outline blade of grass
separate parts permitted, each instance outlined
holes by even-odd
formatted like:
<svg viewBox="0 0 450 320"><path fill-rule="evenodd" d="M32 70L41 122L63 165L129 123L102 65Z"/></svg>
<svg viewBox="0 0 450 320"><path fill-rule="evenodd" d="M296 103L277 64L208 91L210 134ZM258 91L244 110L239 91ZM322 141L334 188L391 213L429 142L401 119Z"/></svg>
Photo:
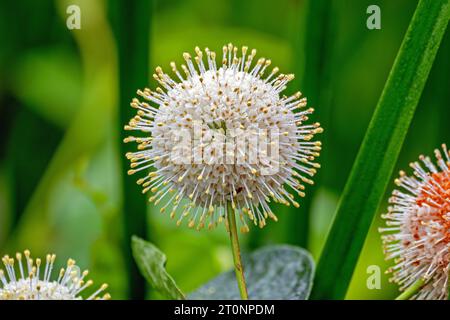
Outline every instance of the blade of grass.
<svg viewBox="0 0 450 320"><path fill-rule="evenodd" d="M450 0L438 0L434 1L420 0L395 61L358 154L338 207L334 222L319 262L312 295L312 299L343 299L345 294L371 222L379 206L387 187L408 129L450 17Z"/></svg>
<svg viewBox="0 0 450 320"><path fill-rule="evenodd" d="M315 112L314 119L321 122L323 128L328 128L331 106L329 90L329 86L331 74L331 66L330 59L332 46L333 4L326 0L310 0L307 4L306 22L300 27L306 29L305 38L302 45L296 45L296 52L295 56L301 56L301 50L305 55L305 60L304 67L300 62L295 66L297 75L302 75L301 85L299 87L308 99L309 105L315 108ZM296 200L300 203L300 208L289 216L290 223L288 223L287 242L293 244L306 248L308 247L309 230L310 222L310 213L312 201L316 192L316 186L311 186L306 192L307 194L305 198ZM321 137L322 142L326 145L327 129ZM316 185L320 177L320 171L314 178ZM322 152L321 158L324 159L324 154L325 148Z"/></svg>
<svg viewBox="0 0 450 320"><path fill-rule="evenodd" d="M433 79L434 86L432 92L430 93L440 107L439 128L438 134L440 141L436 141L436 146L443 142L450 143L450 130L448 124L448 119L450 119L450 90L448 90L448 84L450 83L450 29L447 29L442 46L440 47L436 63L439 67L439 69L435 71L435 75ZM446 83L447 85L441 85ZM446 139L446 141L441 139Z"/></svg>
<svg viewBox="0 0 450 320"><path fill-rule="evenodd" d="M119 81L120 85L119 100L119 128L122 140L129 134L122 129L124 125L134 116L135 111L129 105L137 90L146 86L149 80L149 53L151 10L151 0L116 1L111 2L111 14L114 25L119 55ZM135 178L122 174L124 227L125 231L123 248L127 266L129 293L129 297L133 299L145 299L145 280L140 273L131 253L130 245L131 237L135 235L147 240L147 210L146 201L141 192L141 188L135 183ZM123 158L130 147L121 142L120 146L123 172L127 172L129 163Z"/></svg>

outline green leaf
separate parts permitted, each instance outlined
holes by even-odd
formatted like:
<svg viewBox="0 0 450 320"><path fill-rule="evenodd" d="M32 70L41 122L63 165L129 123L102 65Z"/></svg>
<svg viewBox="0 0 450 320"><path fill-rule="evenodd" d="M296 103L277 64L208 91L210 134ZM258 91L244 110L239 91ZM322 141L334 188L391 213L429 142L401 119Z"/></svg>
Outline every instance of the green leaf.
<svg viewBox="0 0 450 320"><path fill-rule="evenodd" d="M332 228L330 232L317 269L317 275L312 295L313 299L340 299L344 298L371 222L382 200L423 89L450 17L450 0L437 0L433 1L421 0L418 5L382 93L340 201Z"/></svg>
<svg viewBox="0 0 450 320"><path fill-rule="evenodd" d="M11 88L18 99L26 106L31 108L44 118L59 127L64 128L71 122L80 104L82 93L82 75L80 71L80 64L75 55L68 50L58 47L53 47L50 49L44 49L40 48L27 51L26 55L20 57L14 70ZM38 75L40 81L33 81Z"/></svg>
<svg viewBox="0 0 450 320"><path fill-rule="evenodd" d="M175 282L165 269L166 261L166 256L157 247L150 243L138 237L134 236L132 238L132 249L135 260L142 274L147 280L151 286L168 299L179 300L185 299L185 296L177 286Z"/></svg>
<svg viewBox="0 0 450 320"><path fill-rule="evenodd" d="M314 272L314 263L310 254L305 250L301 248L287 245L279 245L275 246L269 246L256 251L243 259L244 269L249 296L250 299L259 300L265 299L286 300L306 300L310 294ZM204 299L221 300L234 300L241 299L237 285L234 271L232 270L218 276L189 295L189 299L200 300Z"/></svg>

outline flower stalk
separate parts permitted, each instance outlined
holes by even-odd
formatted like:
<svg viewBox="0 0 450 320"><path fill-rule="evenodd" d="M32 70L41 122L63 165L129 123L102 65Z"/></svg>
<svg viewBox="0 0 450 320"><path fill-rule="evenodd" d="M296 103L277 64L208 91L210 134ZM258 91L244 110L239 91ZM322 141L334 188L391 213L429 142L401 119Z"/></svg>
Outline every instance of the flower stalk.
<svg viewBox="0 0 450 320"><path fill-rule="evenodd" d="M228 230L230 237L232 249L234 264L235 272L239 290L242 300L248 300L248 294L244 275L244 271L240 252L240 248L236 225L235 212L232 207L231 202L228 201L227 206L227 212Z"/></svg>
<svg viewBox="0 0 450 320"><path fill-rule="evenodd" d="M417 280L408 288L395 299L396 300L407 300L409 299L417 293L418 293L421 288L427 283L426 279L423 277L422 277Z"/></svg>
<svg viewBox="0 0 450 320"><path fill-rule="evenodd" d="M141 0L128 3L114 0L111 6L111 16L117 40L119 60L120 106L118 124L121 128L133 114L133 110L126 107L135 92L135 88L148 83L149 46L150 38L151 12L152 8L151 1ZM149 228L146 216L147 206L145 200L139 196L140 188L134 181L127 176L122 176L123 208L127 209L123 213L124 238L123 249L126 265L128 288L128 296L133 299L141 300L145 298L146 293L145 282L132 258L129 248L131 237L135 235L149 240ZM129 150L121 143L121 152L125 153ZM125 132L121 131L122 139L127 136ZM123 162L124 170L128 167L127 163Z"/></svg>

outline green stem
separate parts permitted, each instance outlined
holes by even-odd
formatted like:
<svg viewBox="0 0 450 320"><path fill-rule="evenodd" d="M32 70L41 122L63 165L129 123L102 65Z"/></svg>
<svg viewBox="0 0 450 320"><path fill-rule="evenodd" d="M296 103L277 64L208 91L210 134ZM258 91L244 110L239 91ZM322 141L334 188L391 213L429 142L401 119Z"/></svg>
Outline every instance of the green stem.
<svg viewBox="0 0 450 320"><path fill-rule="evenodd" d="M238 285L240 293L242 300L248 300L248 296L246 284L244 275L244 271L242 262L241 258L239 241L237 231L235 215L235 212L230 202L227 202L227 210L228 230L230 237L231 241L234 264L235 272Z"/></svg>
<svg viewBox="0 0 450 320"><path fill-rule="evenodd" d="M423 278L420 278L416 281L408 288L395 299L396 300L407 300L409 299L415 294L425 285L427 281Z"/></svg>
<svg viewBox="0 0 450 320"><path fill-rule="evenodd" d="M19 222L13 233L9 235L7 247L11 249L25 247L32 243L35 251L45 251L49 243L55 242L55 234L58 233L54 225L48 222L50 218L49 205L53 196L55 187L63 177L72 172L79 161L96 153L111 137L110 124L115 113L117 104L116 84L116 60L114 43L110 34L110 30L104 15L104 1L92 1L84 0L81 7L90 7L83 12L83 20L91 22L82 25L82 32L71 32L77 45L83 68L83 97L77 113L74 117L57 149L48 163L47 168L22 214ZM73 1L67 0L57 0L56 4L58 13L64 22L67 17L66 9ZM40 236L35 236L38 229Z"/></svg>

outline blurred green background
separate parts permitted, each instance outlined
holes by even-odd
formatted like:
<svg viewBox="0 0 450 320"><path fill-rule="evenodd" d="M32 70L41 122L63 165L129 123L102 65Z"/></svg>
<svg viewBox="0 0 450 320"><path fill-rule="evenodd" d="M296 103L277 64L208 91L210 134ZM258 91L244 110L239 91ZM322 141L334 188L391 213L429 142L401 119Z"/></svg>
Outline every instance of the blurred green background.
<svg viewBox="0 0 450 320"><path fill-rule="evenodd" d="M124 116L130 108L127 102L136 89L156 85L151 79L152 70L159 65L168 70L169 61L181 61L181 54L198 46L220 51L223 44L230 43L258 48L258 55L270 58L284 73L296 73L296 79L288 91L302 91L316 111L313 121L321 121L325 130L321 137L324 144L320 171L315 186L309 189L300 209L278 207L279 222L241 236L245 252L270 243L290 243L305 246L318 258L342 190L364 134L417 2L410 0L332 0L328 1L308 0L150 0L142 7L143 1L108 1L24 0L0 2L0 184L0 254L29 248L35 256L55 251L61 264L65 258L73 257L81 267L89 269L96 283L108 282L114 299L137 297L129 292L141 284L130 284L128 239L124 224L128 217L140 216L147 221L147 237L167 254L169 271L183 290L187 293L233 265L225 228L200 232L180 227L153 207L132 213L129 202L145 208L146 198L138 192L125 193L135 177L124 177L122 135ZM450 95L450 35L447 31L400 157L398 168L404 168L421 153L429 153L443 142L449 143ZM347 299L389 299L396 296L396 288L382 275L381 290L369 290L366 285L368 265L378 265L384 271L386 267L377 230L381 222L378 217L373 223L347 295ZM382 30L367 30L367 6L375 4L381 8ZM66 7L75 3L81 8L81 30L68 30ZM160 297L149 289L149 298Z"/></svg>

